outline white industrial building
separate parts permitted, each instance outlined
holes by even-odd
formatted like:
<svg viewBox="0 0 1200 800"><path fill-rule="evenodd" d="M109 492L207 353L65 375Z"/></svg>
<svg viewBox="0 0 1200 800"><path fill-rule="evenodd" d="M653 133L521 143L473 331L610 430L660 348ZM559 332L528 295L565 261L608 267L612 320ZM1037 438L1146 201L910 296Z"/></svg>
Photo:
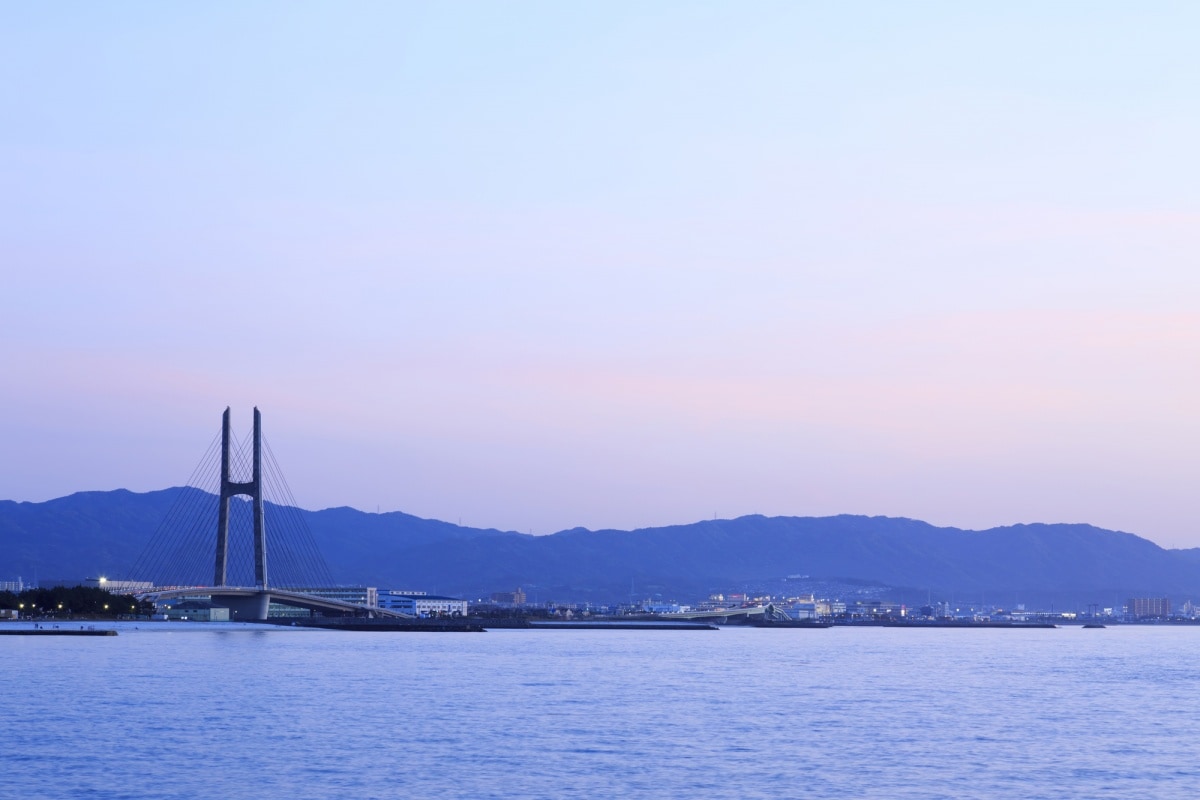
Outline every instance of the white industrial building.
<svg viewBox="0 0 1200 800"><path fill-rule="evenodd" d="M378 607L418 617L449 616L467 616L468 604L466 600L418 592L397 590L378 590Z"/></svg>

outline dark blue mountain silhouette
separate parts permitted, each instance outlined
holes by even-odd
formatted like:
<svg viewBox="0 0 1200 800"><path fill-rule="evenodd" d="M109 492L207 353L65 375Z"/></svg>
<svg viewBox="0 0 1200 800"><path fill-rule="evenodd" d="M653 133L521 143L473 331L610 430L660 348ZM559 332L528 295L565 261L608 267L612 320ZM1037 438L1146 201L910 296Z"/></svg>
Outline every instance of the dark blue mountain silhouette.
<svg viewBox="0 0 1200 800"><path fill-rule="evenodd" d="M541 600L617 600L656 595L691 601L715 591L779 589L790 576L793 589L810 582L874 583L914 602L930 595L1011 602L1119 603L1129 596L1171 596L1178 601L1200 597L1200 550L1167 550L1137 536L1079 524L1026 524L976 531L937 527L909 519L842 515L833 517L745 517L631 531L574 529L544 536L469 528L399 513L371 514L344 507L315 511L298 510L339 583L434 591L474 598L520 586ZM121 577L132 567L181 491L199 491L177 488L141 494L125 491L87 492L40 503L0 502L0 579Z"/></svg>

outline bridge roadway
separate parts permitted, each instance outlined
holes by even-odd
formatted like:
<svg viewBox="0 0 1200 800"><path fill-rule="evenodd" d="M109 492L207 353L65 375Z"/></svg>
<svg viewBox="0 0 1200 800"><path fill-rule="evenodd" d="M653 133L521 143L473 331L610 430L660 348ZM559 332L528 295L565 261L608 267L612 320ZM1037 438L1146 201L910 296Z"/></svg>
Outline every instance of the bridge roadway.
<svg viewBox="0 0 1200 800"><path fill-rule="evenodd" d="M655 619L708 621L706 622L728 622L732 619L747 619L754 616L762 616L776 613L772 606L756 606L752 607L743 607L703 610L684 612L672 612L656 614Z"/></svg>
<svg viewBox="0 0 1200 800"><path fill-rule="evenodd" d="M348 614L401 619L411 619L415 617L397 611L361 605L284 589L253 587L211 586L175 588L137 594L138 600L149 600L155 602L174 599L208 597L217 606L230 608L238 619L246 621L256 621L266 619L266 611L271 601L312 611L333 611Z"/></svg>

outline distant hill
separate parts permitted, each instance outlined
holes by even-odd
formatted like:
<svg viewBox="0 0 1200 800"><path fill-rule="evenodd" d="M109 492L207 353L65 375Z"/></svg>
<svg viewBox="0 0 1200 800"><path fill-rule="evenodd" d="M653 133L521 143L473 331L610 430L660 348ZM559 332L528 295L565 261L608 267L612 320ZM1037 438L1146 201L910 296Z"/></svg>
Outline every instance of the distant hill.
<svg viewBox="0 0 1200 800"><path fill-rule="evenodd" d="M475 598L520 587L537 599L610 601L655 596L692 601L715 591L793 590L798 593L814 586L870 584L888 588L892 598L915 603L931 596L993 602L1118 603L1130 596L1172 596L1176 602L1200 597L1200 550L1167 550L1134 535L1082 525L1030 524L975 531L936 527L908 519L857 516L815 517L745 517L631 531L572 529L545 536L469 528L399 513L369 514L347 507L312 512L299 510L338 582L423 590ZM177 488L141 494L123 491L81 493L42 503L0 502L0 580L122 576L131 568L181 490Z"/></svg>

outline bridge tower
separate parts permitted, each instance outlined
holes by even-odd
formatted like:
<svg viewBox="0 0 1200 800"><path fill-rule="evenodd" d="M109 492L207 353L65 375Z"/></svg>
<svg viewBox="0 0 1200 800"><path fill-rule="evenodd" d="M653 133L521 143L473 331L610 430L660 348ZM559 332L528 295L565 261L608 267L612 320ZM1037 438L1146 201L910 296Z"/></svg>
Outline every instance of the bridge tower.
<svg viewBox="0 0 1200 800"><path fill-rule="evenodd" d="M255 587L263 591L252 598L229 598L244 618L265 619L269 601L267 571L263 490L261 416L258 408L254 407L252 442L252 476L249 482L236 482L231 479L231 439L230 408L226 407L223 416L220 488L213 587L227 586L228 537L229 527L229 504L232 497L242 495L250 497L253 503L253 534Z"/></svg>

